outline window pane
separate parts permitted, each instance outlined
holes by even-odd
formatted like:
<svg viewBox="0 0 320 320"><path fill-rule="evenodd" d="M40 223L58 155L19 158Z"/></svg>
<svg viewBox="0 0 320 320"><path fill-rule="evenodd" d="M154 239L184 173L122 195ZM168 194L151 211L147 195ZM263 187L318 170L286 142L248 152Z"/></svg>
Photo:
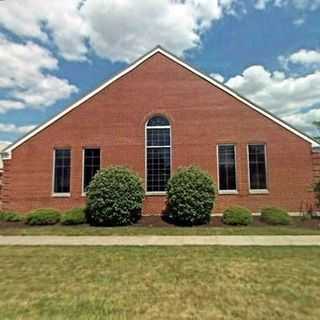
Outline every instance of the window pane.
<svg viewBox="0 0 320 320"><path fill-rule="evenodd" d="M234 145L219 145L218 149L219 167L219 190L235 190L237 189L236 184L236 172L235 153L235 149Z"/></svg>
<svg viewBox="0 0 320 320"><path fill-rule="evenodd" d="M70 191L70 180L71 158L71 150L69 149L58 149L56 150L55 151L55 159L54 190L55 193L69 193Z"/></svg>
<svg viewBox="0 0 320 320"><path fill-rule="evenodd" d="M83 184L84 182L83 190L85 191L92 179L96 172L100 170L100 149L94 148L96 149L85 149L84 152L84 175Z"/></svg>
<svg viewBox="0 0 320 320"><path fill-rule="evenodd" d="M147 161L147 192L162 192L166 190L166 186L168 181L170 177L171 169L171 158L170 160L171 141L170 132L171 128L151 128L153 127L170 126L169 121L164 117L160 116L156 116L149 120L147 124L146 135Z"/></svg>
<svg viewBox="0 0 320 320"><path fill-rule="evenodd" d="M249 159L250 181L250 189L254 190L257 189L267 189L266 178L266 174L265 151L265 145L250 145L248 146L249 150Z"/></svg>
<svg viewBox="0 0 320 320"><path fill-rule="evenodd" d="M163 129L147 129L147 145L150 146L169 146L170 144L170 128L165 128Z"/></svg>
<svg viewBox="0 0 320 320"><path fill-rule="evenodd" d="M170 148L168 147L164 148L163 146L158 148L148 148L147 151L147 191L151 192L164 191L166 190L166 186L168 181L170 177Z"/></svg>
<svg viewBox="0 0 320 320"><path fill-rule="evenodd" d="M156 116L152 118L148 121L147 125L148 127L153 126L168 126L170 125L168 120L164 117L160 116Z"/></svg>

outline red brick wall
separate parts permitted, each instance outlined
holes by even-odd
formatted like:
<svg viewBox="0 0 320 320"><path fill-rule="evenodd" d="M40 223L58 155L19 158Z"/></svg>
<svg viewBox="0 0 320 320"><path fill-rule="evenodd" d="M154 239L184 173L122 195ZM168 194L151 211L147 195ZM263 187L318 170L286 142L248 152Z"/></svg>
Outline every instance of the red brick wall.
<svg viewBox="0 0 320 320"><path fill-rule="evenodd" d="M53 207L64 209L81 205L86 201L81 195L82 148L86 146L100 146L102 151L102 166L117 164L127 165L135 170L143 177L145 168L144 149L144 126L147 119L154 114L165 114L172 122L173 171L180 166L196 164L207 170L217 181L216 145L220 143L235 143L237 150L237 174L239 195L219 195L215 212L220 212L228 206L236 204L246 206L255 211L259 211L262 206L271 205L284 207L291 211L299 211L301 201L312 199L311 187L313 179L311 145L207 82L158 53L136 69L117 81L28 141L14 150L12 160L5 161L4 190L4 207L24 211L39 207ZM246 147L247 143L267 143L268 184L269 194L253 195L248 193L248 176ZM72 147L71 198L52 198L53 147ZM165 198L160 196L147 196L145 202L144 213L160 213L165 203Z"/></svg>

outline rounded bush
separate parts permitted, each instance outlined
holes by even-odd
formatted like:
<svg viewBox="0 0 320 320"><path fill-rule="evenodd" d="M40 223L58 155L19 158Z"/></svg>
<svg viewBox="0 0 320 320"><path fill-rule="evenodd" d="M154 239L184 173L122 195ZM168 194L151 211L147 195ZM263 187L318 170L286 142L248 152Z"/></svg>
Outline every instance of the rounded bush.
<svg viewBox="0 0 320 320"><path fill-rule="evenodd" d="M42 209L38 209L31 212L27 215L26 219L26 223L30 225L52 225L57 224L60 220L61 217L60 212L54 209L46 208Z"/></svg>
<svg viewBox="0 0 320 320"><path fill-rule="evenodd" d="M195 166L180 168L170 179L167 186L167 215L170 221L179 225L197 225L209 223L211 216L211 214L216 196L216 189L212 177L206 172Z"/></svg>
<svg viewBox="0 0 320 320"><path fill-rule="evenodd" d="M66 225L75 225L82 224L86 223L85 210L84 208L75 208L65 212L61 217L61 224Z"/></svg>
<svg viewBox="0 0 320 320"><path fill-rule="evenodd" d="M291 220L290 216L289 216L288 212L282 209L273 207L269 207L267 208L263 208L261 211L261 220L266 223L272 225L286 225L290 224Z"/></svg>
<svg viewBox="0 0 320 320"><path fill-rule="evenodd" d="M11 211L2 211L4 212L0 212L0 221L11 222L19 222L23 220L23 218L19 213Z"/></svg>
<svg viewBox="0 0 320 320"><path fill-rule="evenodd" d="M100 225L109 226L126 225L134 223L140 218L144 195L144 189L141 180L138 175L126 167L114 166L99 171L95 176L89 186L87 192L87 221L92 225Z"/></svg>
<svg viewBox="0 0 320 320"><path fill-rule="evenodd" d="M244 207L238 206L234 206L226 209L223 213L223 215L222 220L224 224L231 225L248 225L252 223L253 219L252 214L250 210Z"/></svg>

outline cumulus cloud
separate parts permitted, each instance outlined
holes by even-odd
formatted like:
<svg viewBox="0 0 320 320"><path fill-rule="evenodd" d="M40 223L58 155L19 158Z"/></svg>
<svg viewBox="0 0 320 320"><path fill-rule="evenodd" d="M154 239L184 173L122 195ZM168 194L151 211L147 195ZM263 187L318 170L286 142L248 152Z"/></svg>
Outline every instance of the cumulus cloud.
<svg viewBox="0 0 320 320"><path fill-rule="evenodd" d="M20 110L25 108L25 104L19 101L9 100L0 100L0 113L4 113L10 110Z"/></svg>
<svg viewBox="0 0 320 320"><path fill-rule="evenodd" d="M48 72L58 70L58 61L51 54L48 50L32 42L22 43L15 43L0 35L0 89L6 94L7 98L0 100L0 114L10 110L18 110L27 107L32 107L37 108L49 106L61 99L68 98L72 93L77 92L77 88L65 79L61 79L48 73Z"/></svg>
<svg viewBox="0 0 320 320"><path fill-rule="evenodd" d="M214 73L210 74L211 77L220 82L223 83L225 79L221 74L217 73Z"/></svg>
<svg viewBox="0 0 320 320"><path fill-rule="evenodd" d="M315 129L312 123L315 120L320 120L320 70L315 70L303 75L292 75L288 67L286 73L281 71L271 71L260 65L254 65L245 69L242 73L231 78L225 82L225 84L258 105L270 111L284 120L300 129L312 134L316 134ZM312 63L316 61L317 55L308 55L303 54L299 51L297 54L293 54L286 58L288 61L296 63Z"/></svg>
<svg viewBox="0 0 320 320"><path fill-rule="evenodd" d="M312 11L317 10L320 6L320 0L256 0L255 4L255 8L259 10L264 10L268 4L273 5L279 7L281 7L290 5L299 10L307 10Z"/></svg>
<svg viewBox="0 0 320 320"><path fill-rule="evenodd" d="M264 10L266 8L267 4L271 2L273 0L256 0L255 4L255 8L259 10Z"/></svg>
<svg viewBox="0 0 320 320"><path fill-rule="evenodd" d="M24 134L30 131L36 127L34 126L36 125L15 126L17 125L13 124L0 123L0 132L5 133L15 133Z"/></svg>
<svg viewBox="0 0 320 320"><path fill-rule="evenodd" d="M311 135L319 135L319 132L315 132L315 126L313 125L313 121L319 121L320 119L320 103L318 109L317 107L302 113L297 113L289 115L284 117L284 120L302 130L309 133Z"/></svg>
<svg viewBox="0 0 320 320"><path fill-rule="evenodd" d="M294 53L293 53L287 57L279 56L279 61L287 67L289 63L296 64L304 65L305 66L318 67L320 64L320 51L318 50L310 50L302 49L298 51Z"/></svg>
<svg viewBox="0 0 320 320"><path fill-rule="evenodd" d="M223 15L225 11L231 10L234 1L226 0L219 2L216 0L196 0L174 1L155 0L147 2L140 0L118 2L114 1L93 0L89 1L85 1L81 8L81 12L88 25L89 42L99 56L110 59L113 61L124 61L129 62L153 47L159 44L163 46L176 54L181 56L185 50L200 46L200 35L216 20L220 19Z"/></svg>
<svg viewBox="0 0 320 320"><path fill-rule="evenodd" d="M177 54L182 55L185 50L199 46L201 33L208 29L214 21L219 19L225 14L234 14L237 0L155 0L151 1L137 0L67 0L44 1L40 0L10 0L0 6L0 25L18 35L37 39L44 42L49 41L48 31L61 56L68 60L87 60L88 49L92 48L99 57L108 58L113 61L131 61L156 45L160 44Z"/></svg>
<svg viewBox="0 0 320 320"><path fill-rule="evenodd" d="M242 72L243 73L232 78L227 81L226 85L236 90L254 102L264 107L280 116L286 116L294 112L300 111L304 108L312 107L313 106L320 101L320 70L300 77L287 76L285 73L278 71L273 72L269 71L259 64L255 66L251 66Z"/></svg>
<svg viewBox="0 0 320 320"><path fill-rule="evenodd" d="M46 31L50 31L53 40L59 51L64 58L68 60L85 60L87 49L85 44L86 28L85 22L81 16L79 10L82 0L56 0L52 1L34 0L10 0L0 4L0 25L20 36L33 38L45 42L50 39Z"/></svg>

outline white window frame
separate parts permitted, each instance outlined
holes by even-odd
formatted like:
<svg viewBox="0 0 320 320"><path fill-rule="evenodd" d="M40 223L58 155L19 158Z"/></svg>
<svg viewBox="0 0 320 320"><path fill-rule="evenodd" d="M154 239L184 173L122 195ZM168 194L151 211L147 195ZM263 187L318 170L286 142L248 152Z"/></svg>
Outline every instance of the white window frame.
<svg viewBox="0 0 320 320"><path fill-rule="evenodd" d="M63 198L72 196L71 195L72 181L72 148L68 147L57 147L53 149L53 156L52 175L52 194L51 192L52 197L59 197ZM54 188L55 184L55 169L56 151L59 150L63 150L61 149L66 149L70 150L70 180L69 182L70 192L64 193L66 192L55 192Z"/></svg>
<svg viewBox="0 0 320 320"><path fill-rule="evenodd" d="M86 193L84 189L84 172L85 154L85 150L88 149L99 149L100 151L100 168L101 170L102 156L102 151L100 147L96 146L91 146L93 147L87 146L82 148L82 170L81 187L81 196L85 197L86 195Z"/></svg>
<svg viewBox="0 0 320 320"><path fill-rule="evenodd" d="M247 146L247 167L248 185L249 193L252 194L269 194L269 184L268 169L268 165L267 148L266 143L248 143ZM266 187L268 188L262 189L251 189L250 169L249 147L250 146L251 146L252 145L263 145L264 147L265 168L266 178Z"/></svg>
<svg viewBox="0 0 320 320"><path fill-rule="evenodd" d="M157 195L162 196L162 195L166 195L168 193L165 191L147 191L148 182L148 178L147 157L147 150L150 148L159 148L159 146L149 146L147 144L147 130L150 129L169 129L170 139L170 145L168 146L160 146L161 147L170 149L170 178L172 174L172 128L171 123L167 116L160 114L155 114L151 116L150 116L145 123L145 182L144 180L145 188L145 192L147 196ZM163 117L168 120L169 124L168 126L148 126L148 122L153 118L157 116Z"/></svg>
<svg viewBox="0 0 320 320"><path fill-rule="evenodd" d="M233 143L222 143L216 145L216 149L217 167L217 171L218 189L218 193L224 195L233 194L237 194L239 193L238 188L237 168L237 145ZM236 185L236 189L224 190L220 190L220 177L219 158L219 146L233 146L234 148L235 166L235 175Z"/></svg>

